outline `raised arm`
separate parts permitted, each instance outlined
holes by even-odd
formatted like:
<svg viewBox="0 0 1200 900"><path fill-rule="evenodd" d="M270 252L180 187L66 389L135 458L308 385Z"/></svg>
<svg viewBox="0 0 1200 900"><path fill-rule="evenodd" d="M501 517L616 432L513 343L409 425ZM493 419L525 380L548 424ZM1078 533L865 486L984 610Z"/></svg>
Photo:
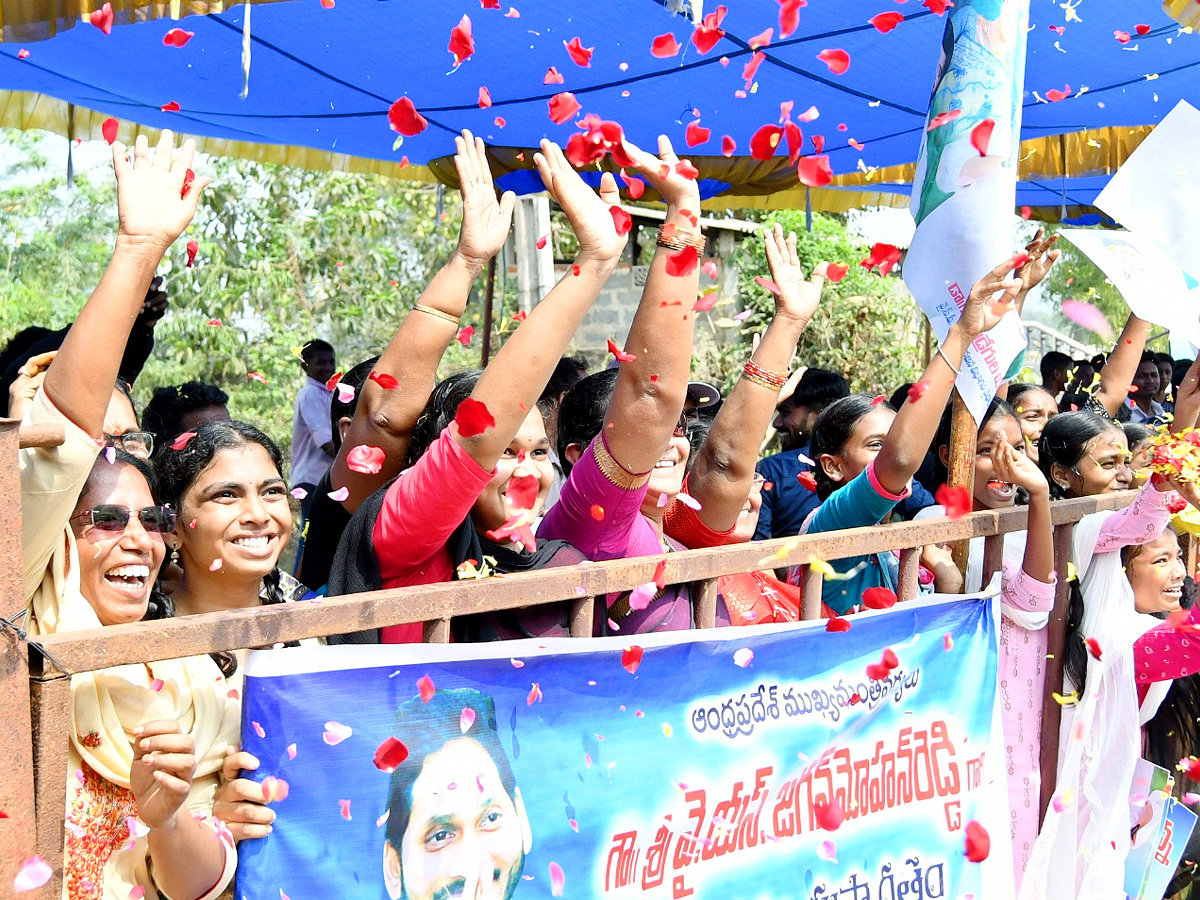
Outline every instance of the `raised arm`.
<svg viewBox="0 0 1200 900"><path fill-rule="evenodd" d="M549 378L587 312L615 268L626 242L625 235L618 235L610 208L620 200L614 177L607 173L602 177L599 197L576 173L557 144L544 140L534 162L547 189L564 211L581 246L573 268L554 287L510 337L481 376L470 397L486 406L496 424L477 435L463 436L455 426L455 439L483 468L492 470L538 399Z"/></svg>
<svg viewBox="0 0 1200 900"><path fill-rule="evenodd" d="M733 527L751 489L761 436L774 416L780 388L785 382L798 339L817 308L825 279L825 262L818 263L810 279L806 279L796 249L796 236L793 232L785 239L781 226L777 224L763 236L770 273L778 289L775 300L775 313L748 365L716 417L688 478L688 491L701 505L698 516L711 531L724 532Z"/></svg>
<svg viewBox="0 0 1200 900"><path fill-rule="evenodd" d="M1022 280L1004 281L1013 270L1014 259L1008 259L974 284L968 296L959 320L952 326L917 383L925 387L918 399L905 402L900 409L874 462L874 471L880 485L892 494L902 494L926 455L934 436L967 350L976 337L994 327L1008 309L1008 303L1022 288Z"/></svg>
<svg viewBox="0 0 1200 900"><path fill-rule="evenodd" d="M1002 437L992 451L994 472L998 479L1025 489L1029 496L1026 545L1021 569L1026 575L1040 583L1049 584L1055 580L1049 492L1047 480L1037 465L1024 453L1017 450Z"/></svg>
<svg viewBox="0 0 1200 900"><path fill-rule="evenodd" d="M1111 416L1115 415L1127 398L1129 387L1137 371L1151 325L1131 313L1113 349L1101 371L1099 384L1094 393L1095 398Z"/></svg>
<svg viewBox="0 0 1200 900"><path fill-rule="evenodd" d="M173 159L174 144L172 132L164 130L153 154L144 135L136 138L132 162L125 160L126 148L119 142L113 142L113 162L117 183L119 230L113 255L105 272L73 324L46 375L43 389L64 416L93 437L99 438L130 331L142 308L155 271L164 254L191 221L208 178L187 179L195 152L194 141L186 140L177 159Z"/></svg>
<svg viewBox="0 0 1200 900"><path fill-rule="evenodd" d="M447 347L455 337L468 299L471 285L504 244L510 229L515 196L510 191L497 199L482 140L467 131L455 139L455 161L462 200L462 221L458 246L449 261L439 270L399 327L374 368L377 372L394 377L399 389L387 390L373 380L363 382L353 420L330 471L332 484L349 492L341 504L351 514L371 493L401 471L413 429L434 386L437 368ZM373 475L355 471L347 465L349 451L363 444L384 450L382 470Z"/></svg>
<svg viewBox="0 0 1200 900"><path fill-rule="evenodd" d="M1170 429L1174 434L1190 428L1195 428L1200 417L1200 356L1189 368L1176 393L1174 414L1170 425Z"/></svg>

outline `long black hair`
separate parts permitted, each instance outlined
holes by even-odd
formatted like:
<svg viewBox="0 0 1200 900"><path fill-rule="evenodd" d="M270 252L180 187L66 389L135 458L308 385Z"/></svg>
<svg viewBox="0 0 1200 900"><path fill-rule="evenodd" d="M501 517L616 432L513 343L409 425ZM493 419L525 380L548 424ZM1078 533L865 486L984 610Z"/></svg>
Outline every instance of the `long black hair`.
<svg viewBox="0 0 1200 900"><path fill-rule="evenodd" d="M335 453L340 449L342 442L340 423L342 418L353 418L356 410L361 390L380 357L376 355L356 365L344 374L339 381L339 385L344 385L353 388L353 395L346 403L341 400L341 394L335 390L331 399L330 407L331 439Z"/></svg>
<svg viewBox="0 0 1200 900"><path fill-rule="evenodd" d="M573 444L585 449L601 431L615 387L619 371L614 368L595 373L577 382L566 395L560 405L556 440L559 459L564 471L569 473L572 466L565 449Z"/></svg>
<svg viewBox="0 0 1200 900"><path fill-rule="evenodd" d="M1052 474L1052 468L1055 463L1069 470L1075 468L1085 454L1089 442L1108 431L1117 427L1110 421L1090 411L1075 411L1057 414L1048 421L1039 440L1039 465L1049 484L1050 494L1053 499L1062 499L1068 497L1068 489L1058 484Z"/></svg>
<svg viewBox="0 0 1200 900"><path fill-rule="evenodd" d="M471 395L483 371L474 369L452 375L445 379L434 388L422 412L414 426L407 453L406 468L412 466L428 449L455 417L460 404Z"/></svg>
<svg viewBox="0 0 1200 900"><path fill-rule="evenodd" d="M859 421L878 406L888 409L894 409L889 403L861 394L853 394L834 401L821 412L814 425L811 436L810 455L815 462L813 472L817 485L817 496L823 501L840 486L830 479L821 463L821 456L825 454L834 455L841 453Z"/></svg>
<svg viewBox="0 0 1200 900"><path fill-rule="evenodd" d="M159 501L181 511L183 498L199 476L213 461L219 452L255 443L265 450L280 476L284 477L284 456L277 444L261 430L250 424L233 420L206 423L198 428L195 434L182 449L176 450L168 444L155 457L155 467L158 483L156 495ZM276 566L263 578L264 604L285 603L286 597L282 588L280 569Z"/></svg>

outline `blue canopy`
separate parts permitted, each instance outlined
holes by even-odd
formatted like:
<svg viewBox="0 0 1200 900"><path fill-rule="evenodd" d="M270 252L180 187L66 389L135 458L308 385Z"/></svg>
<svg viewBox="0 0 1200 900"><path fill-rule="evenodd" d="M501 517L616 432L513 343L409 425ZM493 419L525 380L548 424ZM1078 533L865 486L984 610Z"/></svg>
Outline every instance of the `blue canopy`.
<svg viewBox="0 0 1200 900"><path fill-rule="evenodd" d="M780 4L774 0L728 0L722 38L704 55L692 45L693 21L654 0L606 0L589 4L542 0L504 0L502 9L483 8L480 0L418 4L401 0L338 0L328 9L316 0L255 4L248 33L251 58L248 95L242 99L245 7L183 19L117 23L109 35L84 22L45 41L21 43L17 28L7 28L0 49L0 88L21 93L0 99L0 124L39 124L37 94L71 104L77 111L76 134L98 136L103 117L232 142L242 151L277 160L272 147L298 147L359 158L432 167L438 177L452 182L452 135L468 127L493 146L505 186L521 192L541 189L522 154L545 136L566 143L579 116L557 125L548 116L549 99L570 90L585 112L618 121L632 140L647 147L663 132L699 166L706 195L767 193L797 186L784 149L770 162L748 157L749 140L760 126L780 121L780 103L791 102L793 118L814 106L820 117L802 124L805 154L814 153L812 137L820 134L835 174L910 163L916 158L946 20L912 0L808 0L794 35L780 41ZM1151 0L1032 0L1023 135L1025 140L1087 129L1155 124L1181 98L1200 104L1200 36L1184 32ZM397 142L386 112L399 97L408 97L429 123L424 132ZM456 68L446 45L464 13L470 18L475 51ZM751 39L774 29L756 73L746 81L742 71L753 56ZM837 76L817 56L826 49L845 50L851 64ZM666 59L651 54L654 37L670 32L682 49ZM574 39L594 52L588 69L576 64L563 44ZM694 120L712 133L706 142L688 149L684 129ZM887 11L905 15L892 31L882 34L868 20ZM196 34L182 47L164 45L165 33L177 26ZM725 134L738 145L732 159L721 154ZM550 66L562 75L563 83L543 83ZM490 93L491 108L479 107L481 87ZM1051 90L1070 94L1059 102L1048 102ZM1072 195L1086 186L1071 182ZM1114 31L1131 35L1123 44Z"/></svg>

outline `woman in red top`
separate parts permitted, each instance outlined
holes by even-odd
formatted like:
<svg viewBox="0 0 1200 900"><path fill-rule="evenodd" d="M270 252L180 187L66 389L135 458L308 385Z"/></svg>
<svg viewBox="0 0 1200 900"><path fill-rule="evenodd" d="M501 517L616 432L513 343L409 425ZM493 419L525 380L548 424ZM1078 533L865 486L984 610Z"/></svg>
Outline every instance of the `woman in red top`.
<svg viewBox="0 0 1200 900"><path fill-rule="evenodd" d="M539 549L530 530L553 480L548 441L536 401L567 346L619 260L627 239L617 231L610 208L620 200L612 174L603 175L598 197L576 173L558 146L545 140L535 159L541 179L569 219L581 248L572 269L530 313L483 373L452 378L436 388L417 426L409 453L412 466L361 506L343 538L330 579L330 594L442 582L490 571L512 571L583 559L560 543ZM506 637L527 632L556 633L559 614L551 609L552 622L523 616L514 628L493 620L471 637ZM382 629L384 643L420 641L423 632L419 623ZM659 160L639 153L650 164Z"/></svg>

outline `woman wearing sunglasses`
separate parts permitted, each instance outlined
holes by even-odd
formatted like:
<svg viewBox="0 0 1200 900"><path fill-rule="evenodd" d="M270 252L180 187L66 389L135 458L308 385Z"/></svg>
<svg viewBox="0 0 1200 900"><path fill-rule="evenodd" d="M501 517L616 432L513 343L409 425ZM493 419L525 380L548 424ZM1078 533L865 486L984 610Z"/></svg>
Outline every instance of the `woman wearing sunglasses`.
<svg viewBox="0 0 1200 900"><path fill-rule="evenodd" d="M118 448L104 446L105 416L128 334L160 259L191 220L207 178L192 178L193 143L188 141L174 161L172 133L164 131L154 154L139 136L130 163L120 142L113 142L120 229L110 266L75 321L24 418L27 423L60 425L66 437L59 447L22 450L23 575L30 636L134 622L166 613L170 602L153 590L166 550L164 538L174 525L172 511L156 504L146 463ZM65 820L64 896L86 900L125 900L132 896L192 900L218 896L232 877L237 856L210 815L225 747L238 738L239 705L212 659L200 657L117 667L71 677L72 708Z"/></svg>

